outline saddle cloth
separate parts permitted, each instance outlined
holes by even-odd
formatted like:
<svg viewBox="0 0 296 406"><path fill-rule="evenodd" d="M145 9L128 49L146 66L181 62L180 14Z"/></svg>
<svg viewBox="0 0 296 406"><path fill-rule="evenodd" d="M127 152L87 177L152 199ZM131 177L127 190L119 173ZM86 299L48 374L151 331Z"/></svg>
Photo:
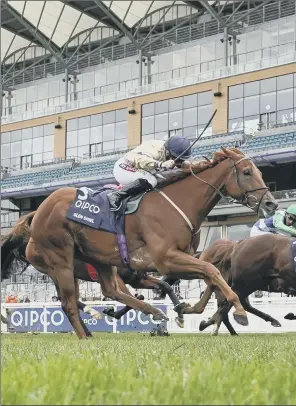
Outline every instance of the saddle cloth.
<svg viewBox="0 0 296 406"><path fill-rule="evenodd" d="M294 270L295 273L296 271L296 238L292 238L291 241L291 248L292 262Z"/></svg>
<svg viewBox="0 0 296 406"><path fill-rule="evenodd" d="M129 258L125 233L125 214L131 214L137 211L139 205L144 195L144 193L136 197L127 196L122 202L120 209L116 211L110 211L110 206L107 194L117 189L112 185L108 185L96 190L85 187L77 189L76 196L66 215L67 219L78 223L86 225L92 228L116 234L121 257L124 264L129 265Z"/></svg>

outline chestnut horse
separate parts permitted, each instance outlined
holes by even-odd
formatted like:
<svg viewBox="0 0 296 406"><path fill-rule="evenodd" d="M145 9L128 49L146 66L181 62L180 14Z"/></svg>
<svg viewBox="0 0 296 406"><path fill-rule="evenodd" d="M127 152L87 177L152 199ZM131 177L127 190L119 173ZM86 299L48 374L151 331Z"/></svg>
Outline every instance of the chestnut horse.
<svg viewBox="0 0 296 406"><path fill-rule="evenodd" d="M200 227L205 218L222 197L229 196L257 212L261 211L266 215L272 215L277 207L277 203L266 186L259 171L252 161L237 149L223 149L215 153L213 162L191 163L180 170L180 180L161 189L146 193L137 212L125 218L125 227L131 268L137 271L151 271L156 268L160 274L188 280L202 278L211 287L215 285L235 308L234 316L237 322L247 325L247 316L237 296L225 281L216 267L192 256L192 240L195 247L198 242ZM59 285L62 306L79 339L87 337L80 319L77 306L75 284L73 271L74 257L94 266L98 273L104 294L146 314L152 314L154 319L161 320L166 316L158 309L120 290L117 284L115 267L122 267L122 262L117 244L116 236L101 230L96 230L67 219L66 214L76 198L77 189L68 187L53 192L38 208L31 224L31 237L26 250L26 256L31 264L41 272L50 276ZM184 314L199 312L199 307L183 306Z"/></svg>
<svg viewBox="0 0 296 406"><path fill-rule="evenodd" d="M226 281L237 294L245 310L269 322L276 327L281 327L280 323L270 316L252 307L249 302L248 296L257 290L272 292L280 292L296 295L296 273L294 269L294 263L291 252L291 238L278 234L270 234L272 233L254 237L251 237L239 242L235 242L228 240L218 240L201 254L200 259L210 262L218 268ZM229 320L228 315L231 305L226 305L229 307L220 312L220 318L201 322L200 330L203 330L212 324L216 323L213 335L217 335L222 321L232 335L237 335ZM203 295L204 301L204 307L210 298L213 291L208 286ZM216 292L217 302L220 307L225 298L220 292ZM293 320L293 314L289 314L284 318Z"/></svg>

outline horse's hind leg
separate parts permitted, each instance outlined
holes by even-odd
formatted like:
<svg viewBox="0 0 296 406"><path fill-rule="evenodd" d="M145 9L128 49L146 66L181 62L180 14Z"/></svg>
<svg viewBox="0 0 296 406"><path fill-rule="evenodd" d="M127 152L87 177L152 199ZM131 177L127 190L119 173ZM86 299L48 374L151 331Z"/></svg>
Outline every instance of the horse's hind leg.
<svg viewBox="0 0 296 406"><path fill-rule="evenodd" d="M246 298L241 298L241 302L246 311L259 317L260 318L261 318L267 322L271 322L271 325L274 327L281 327L281 323L269 315L265 313L260 311L252 306L251 305L248 297L244 297Z"/></svg>
<svg viewBox="0 0 296 406"><path fill-rule="evenodd" d="M102 289L104 295L122 303L132 308L140 311L146 314L153 314L153 319L158 321L167 320L167 318L163 312L159 309L132 296L127 288L124 283L121 287L124 291L121 290L118 285L117 270L115 267L105 266L104 271L102 264L98 268L98 273Z"/></svg>
<svg viewBox="0 0 296 406"><path fill-rule="evenodd" d="M61 304L74 330L79 338L83 339L87 338L86 332L85 332L80 319L76 298L75 280L74 279L73 269L74 251L73 243L70 243L68 239L64 239L65 243L64 245L62 238L60 243L63 248L61 249L54 245L48 249L49 239L44 244L39 240L37 247L31 238L27 246L26 252L26 256L29 261L36 269L52 278L52 279L56 281L61 295Z"/></svg>

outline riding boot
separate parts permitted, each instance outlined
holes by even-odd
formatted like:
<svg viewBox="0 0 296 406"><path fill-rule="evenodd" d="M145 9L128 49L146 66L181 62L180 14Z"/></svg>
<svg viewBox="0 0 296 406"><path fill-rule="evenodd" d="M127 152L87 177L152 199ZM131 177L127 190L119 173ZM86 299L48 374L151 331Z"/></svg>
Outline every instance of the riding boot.
<svg viewBox="0 0 296 406"><path fill-rule="evenodd" d="M121 207L121 203L123 198L129 196L135 196L143 192L149 191L153 189L152 185L145 179L136 179L136 180L123 187L120 191L112 191L112 192L108 194L109 204L110 202L110 210L112 211L116 211Z"/></svg>

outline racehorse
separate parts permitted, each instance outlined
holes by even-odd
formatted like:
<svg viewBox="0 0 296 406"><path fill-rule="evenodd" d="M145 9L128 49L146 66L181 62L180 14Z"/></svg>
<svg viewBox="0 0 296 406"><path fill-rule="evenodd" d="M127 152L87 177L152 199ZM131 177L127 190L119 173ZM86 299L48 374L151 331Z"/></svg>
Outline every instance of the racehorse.
<svg viewBox="0 0 296 406"><path fill-rule="evenodd" d="M234 316L236 321L243 325L247 325L247 316L237 296L231 289L214 266L191 255L192 241L196 244L199 238L198 233L202 222L221 197L230 196L257 212L261 211L266 215L272 215L277 207L277 203L264 183L260 172L251 160L238 150L222 148L222 152L216 152L212 161L188 165L178 171L179 177L175 183L165 186L160 190L151 191L145 195L136 213L125 217L125 227L131 268L137 271L148 271L156 269L162 274L182 279L204 279L208 285L217 287L235 308ZM58 284L61 294L61 304L79 338L87 338L78 312L73 267L74 257L94 266L100 276L101 288L107 292L107 296L145 313L153 315L154 319L163 319L164 315L160 310L121 291L118 287L115 267L122 267L122 262L115 235L79 224L66 218L67 212L75 200L77 192L77 188L60 188L44 200L37 210L31 225L31 237L26 250L26 256L31 264L41 272L50 276ZM183 306L183 313L198 313L197 307Z"/></svg>
<svg viewBox="0 0 296 406"><path fill-rule="evenodd" d="M272 292L280 292L296 295L296 274L294 266L294 257L291 251L292 243L291 238L283 235L275 234L265 234L255 237L251 237L239 242L235 242L228 240L218 240L201 254L200 258L204 261L209 261L218 268L226 281L237 294L245 310L269 322L276 327L281 327L280 323L270 316L252 307L249 302L248 296L257 290ZM237 335L228 318L228 313L232 305L227 303L227 308L220 312L220 318L214 321L212 318L207 321L202 321L200 325L200 331L217 322L212 335L217 335L222 321L232 335ZM213 291L208 286L203 296L204 307L210 298ZM225 299L220 292L216 291L216 296L219 307ZM293 314L290 313L284 317L293 321Z"/></svg>
<svg viewBox="0 0 296 406"><path fill-rule="evenodd" d="M8 278L16 271L23 273L30 264L25 255L26 248L30 238L31 232L29 227L36 212L36 210L20 218L9 233L1 237L1 281ZM163 281L145 273L136 273L129 269L119 269L116 276L118 284L121 290L131 294L126 288L124 284L128 284L135 289L158 289L166 295L167 293L176 307L180 302L170 285ZM99 276L94 268L89 264L87 264L80 260L74 258L74 273L76 289L79 290L77 279L89 282L95 282L100 283ZM78 309L88 314L97 319L101 318L101 314L93 308L77 300ZM129 311L132 307L126 306L124 308L115 312L112 308L105 309L104 313L111 317L119 319ZM184 327L184 318L182 314L178 312L178 316L175 320L179 327ZM60 299L59 287L55 284L58 296L58 299ZM90 336L90 331L87 335Z"/></svg>

